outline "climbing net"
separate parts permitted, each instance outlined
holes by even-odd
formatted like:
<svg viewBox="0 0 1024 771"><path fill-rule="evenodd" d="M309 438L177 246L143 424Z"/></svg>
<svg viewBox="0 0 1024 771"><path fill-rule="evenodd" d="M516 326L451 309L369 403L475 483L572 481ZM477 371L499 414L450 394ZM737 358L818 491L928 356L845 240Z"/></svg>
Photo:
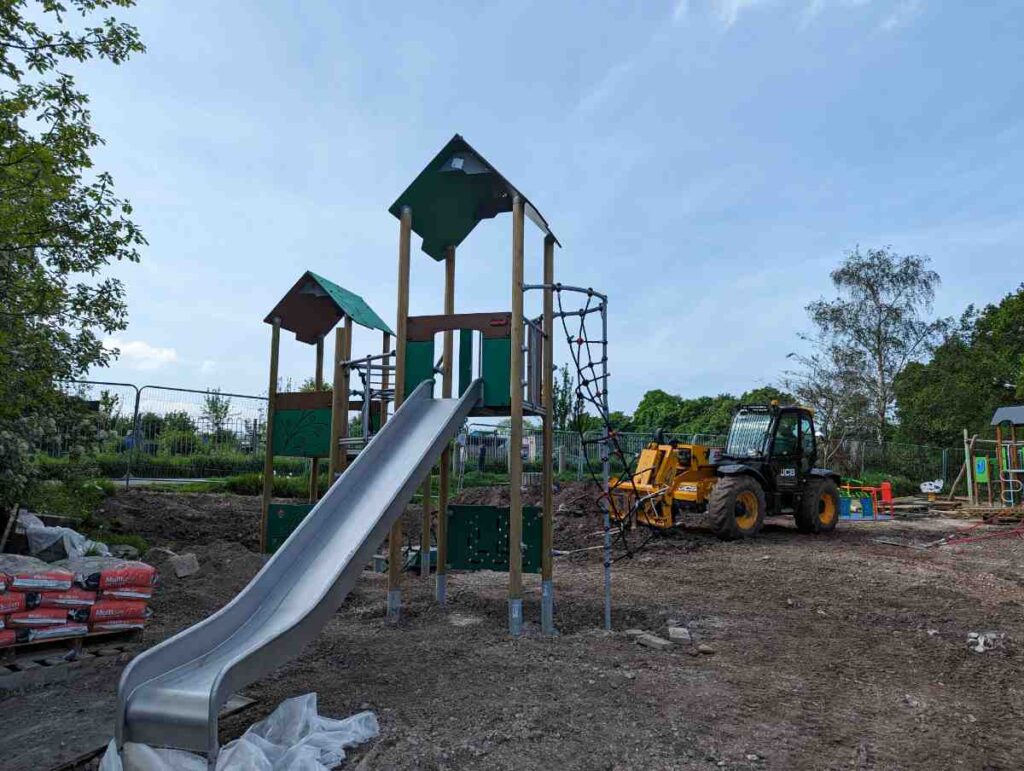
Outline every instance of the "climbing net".
<svg viewBox="0 0 1024 771"><path fill-rule="evenodd" d="M657 532L653 528L638 547L629 542L630 523L638 521L636 510L649 505L656 494L642 496L636 488L636 456L623 449L619 435L612 425L608 403L608 353L607 296L593 289L554 284L553 293L558 308L554 316L559 317L576 374L575 399L572 407L573 423L580 436L582 455L590 478L602 491L599 500L605 520L606 563L625 557L630 557L647 543ZM610 468L613 457L622 472L614 488L619 490L627 481L632 494L625 497L629 502L628 509L622 510L623 498L612 494ZM600 438L588 438L581 418L591 410L596 414L603 425ZM578 310L566 310L562 295L568 292L584 295L584 302ZM611 554L611 534L612 519L617 530L617 540L623 552L613 558ZM591 462L589 446L600 446L601 473ZM600 318L600 336L593 337L587 321L595 315Z"/></svg>

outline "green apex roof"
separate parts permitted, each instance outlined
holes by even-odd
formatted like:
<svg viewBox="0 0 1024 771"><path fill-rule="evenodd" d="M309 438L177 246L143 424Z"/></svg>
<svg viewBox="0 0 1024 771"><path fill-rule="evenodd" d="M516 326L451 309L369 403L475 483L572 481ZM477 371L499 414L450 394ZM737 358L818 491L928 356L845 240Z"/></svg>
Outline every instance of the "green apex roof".
<svg viewBox="0 0 1024 771"><path fill-rule="evenodd" d="M412 228L422 239L422 251L438 261L444 260L447 247L459 245L482 219L488 219L512 210L513 199L517 194L523 200L526 214L546 234L558 242L546 221L530 201L457 133L421 172L391 206L388 211L400 219L402 209L407 206L412 210Z"/></svg>
<svg viewBox="0 0 1024 771"><path fill-rule="evenodd" d="M272 323L275 317L279 319L283 329L293 332L300 342L313 343L322 338L346 316L359 325L391 334L392 330L370 307L362 297L312 272L307 270L265 318L265 323Z"/></svg>

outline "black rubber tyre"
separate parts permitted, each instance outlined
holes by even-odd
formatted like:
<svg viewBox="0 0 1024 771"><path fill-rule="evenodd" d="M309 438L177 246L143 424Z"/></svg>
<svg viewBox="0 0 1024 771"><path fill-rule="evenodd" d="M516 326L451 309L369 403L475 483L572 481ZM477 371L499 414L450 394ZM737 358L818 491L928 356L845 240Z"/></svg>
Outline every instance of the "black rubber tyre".
<svg viewBox="0 0 1024 771"><path fill-rule="evenodd" d="M755 536L763 526L766 510L766 501L764 492L761 486L752 476L727 476L719 480L712 489L708 504L708 510L713 531L718 538L725 540L733 540Z"/></svg>
<svg viewBox="0 0 1024 771"><path fill-rule="evenodd" d="M838 487L834 480L827 478L816 478L808 481L801 499L800 505L795 514L795 521L799 532L816 534L830 532L835 529L839 519L839 492Z"/></svg>

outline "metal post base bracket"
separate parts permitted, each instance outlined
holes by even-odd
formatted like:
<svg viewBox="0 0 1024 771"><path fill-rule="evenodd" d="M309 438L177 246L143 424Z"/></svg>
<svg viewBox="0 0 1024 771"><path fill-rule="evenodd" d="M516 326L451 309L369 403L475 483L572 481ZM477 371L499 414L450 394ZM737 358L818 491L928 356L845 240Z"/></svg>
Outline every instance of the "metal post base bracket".
<svg viewBox="0 0 1024 771"><path fill-rule="evenodd" d="M542 633L546 635L556 635L557 631L554 625L554 598L553 581L547 580L542 582L541 617Z"/></svg>
<svg viewBox="0 0 1024 771"><path fill-rule="evenodd" d="M519 637L522 633L522 626L523 618L522 603L522 599L510 599L508 602L509 626L509 632L512 637Z"/></svg>
<svg viewBox="0 0 1024 771"><path fill-rule="evenodd" d="M447 597L447 574L436 574L436 580L435 593L436 601L442 606L446 605Z"/></svg>
<svg viewBox="0 0 1024 771"><path fill-rule="evenodd" d="M389 623L396 623L400 620L401 606L401 589L387 591L387 605L386 618Z"/></svg>

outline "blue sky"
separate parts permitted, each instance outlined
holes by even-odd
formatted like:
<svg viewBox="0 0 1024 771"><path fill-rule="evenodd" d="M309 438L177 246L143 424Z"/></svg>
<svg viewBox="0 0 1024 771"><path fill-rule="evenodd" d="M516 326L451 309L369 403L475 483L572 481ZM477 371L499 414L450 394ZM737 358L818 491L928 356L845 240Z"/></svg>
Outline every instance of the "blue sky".
<svg viewBox="0 0 1024 771"><path fill-rule="evenodd" d="M611 295L611 407L631 411L644 391L657 387L691 396L743 390L777 380L806 325L805 304L830 291L827 272L856 244L928 254L943 277L936 312L957 315L967 303L992 302L1024 281L1024 65L1024 7L1014 0L967 4L920 0L696 0L615 2L253 3L144 0L125 17L140 27L150 51L121 67L92 64L79 77L92 97L95 125L109 143L96 155L97 167L111 171L149 239L141 264L117 267L128 288L131 327L117 336L123 358L101 378L256 393L265 391L269 328L260 320L303 270L312 269L360 293L388 320L394 319L397 223L385 209L445 141L459 132L533 199L565 245L557 254L557 279L604 289ZM510 217L480 225L459 250L457 311L500 310L509 306ZM412 313L440 313L443 268L419 252L414 239ZM312 371L312 350L287 340L281 374L299 381ZM540 279L541 235L527 230L527 278ZM356 337L357 353L379 344L367 335Z"/></svg>

